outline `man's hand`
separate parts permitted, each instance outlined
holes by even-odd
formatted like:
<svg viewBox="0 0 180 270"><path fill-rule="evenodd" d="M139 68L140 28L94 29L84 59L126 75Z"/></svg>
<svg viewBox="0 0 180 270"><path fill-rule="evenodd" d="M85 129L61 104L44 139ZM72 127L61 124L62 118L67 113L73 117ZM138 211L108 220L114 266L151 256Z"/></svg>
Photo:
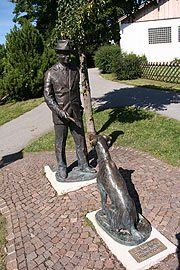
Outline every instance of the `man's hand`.
<svg viewBox="0 0 180 270"><path fill-rule="evenodd" d="M64 119L68 120L69 116L70 115L66 112L62 110L59 111L59 116Z"/></svg>

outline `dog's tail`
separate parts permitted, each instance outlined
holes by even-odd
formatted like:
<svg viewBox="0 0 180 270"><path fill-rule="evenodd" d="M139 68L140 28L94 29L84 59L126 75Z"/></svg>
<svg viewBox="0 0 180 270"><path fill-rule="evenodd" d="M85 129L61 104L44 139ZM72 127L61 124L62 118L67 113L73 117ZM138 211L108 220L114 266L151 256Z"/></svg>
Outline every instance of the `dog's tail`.
<svg viewBox="0 0 180 270"><path fill-rule="evenodd" d="M147 234L144 230L138 231L134 225L135 224L132 224L131 229L131 234L134 240L135 241L140 243L146 240L147 238ZM138 220L139 223L144 223L144 220L141 215L139 218L139 222Z"/></svg>
<svg viewBox="0 0 180 270"><path fill-rule="evenodd" d="M131 233L132 237L134 240L134 241L138 241L138 242L144 239L144 234L140 232L133 226L131 229Z"/></svg>

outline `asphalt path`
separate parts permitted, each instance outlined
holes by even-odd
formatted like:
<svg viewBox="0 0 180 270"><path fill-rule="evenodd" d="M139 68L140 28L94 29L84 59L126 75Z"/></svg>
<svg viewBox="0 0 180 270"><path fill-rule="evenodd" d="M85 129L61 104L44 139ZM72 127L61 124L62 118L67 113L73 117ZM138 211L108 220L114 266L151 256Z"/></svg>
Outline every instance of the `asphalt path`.
<svg viewBox="0 0 180 270"><path fill-rule="evenodd" d="M156 111L156 112L168 117L176 119L180 121L180 93L164 91L141 87L136 87L106 80L99 75L98 69L94 68L89 69L89 78L90 82L92 99L94 107L104 108L122 106L134 106ZM1 164L4 164L22 157L22 151L25 146L35 139L53 129L53 126L51 112L45 103L42 103L41 105L19 117L1 126L0 127L0 156Z"/></svg>
<svg viewBox="0 0 180 270"><path fill-rule="evenodd" d="M15 119L1 126L0 127L0 157L1 163L7 163L22 157L22 151L25 146L35 139L53 129L53 125L52 120L51 113L46 104L42 103L37 107Z"/></svg>
<svg viewBox="0 0 180 270"><path fill-rule="evenodd" d="M180 93L173 92L141 87L137 87L118 83L107 80L101 77L98 72L98 69L94 68L89 70L90 83L93 101L93 105L96 107L104 107L109 108L107 107L128 106L133 106L146 109L155 111L161 114L170 118L174 118L180 121Z"/></svg>

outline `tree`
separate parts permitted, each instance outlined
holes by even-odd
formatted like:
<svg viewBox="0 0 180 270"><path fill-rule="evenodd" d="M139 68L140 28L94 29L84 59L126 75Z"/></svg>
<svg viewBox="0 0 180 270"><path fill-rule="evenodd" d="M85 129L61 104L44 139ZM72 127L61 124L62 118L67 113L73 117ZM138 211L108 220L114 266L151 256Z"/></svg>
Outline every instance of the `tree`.
<svg viewBox="0 0 180 270"><path fill-rule="evenodd" d="M58 0L9 0L16 5L13 12L15 15L13 21L18 23L22 26L25 20L35 23L36 27L40 32L43 35L44 39L49 41L54 29L58 15L57 9L58 7ZM93 8L94 4L98 7L98 2L104 3L106 5L106 9L103 9L103 12L99 13L99 17L96 19L96 23L93 25L101 32L101 36L111 37L117 41L118 41L119 37L119 30L117 22L117 18L123 14L132 15L138 8L140 4L145 3L156 3L158 0L131 0L129 1L125 0L121 1L117 0L104 0L100 1L92 1L92 6ZM94 31L94 37L91 41L86 47L86 53L91 52L96 50L99 44L98 42L104 41L102 37L100 40L95 36L96 31ZM69 1L65 0L63 4L74 5L75 1ZM106 28L106 31L104 31L104 25L108 23L111 27ZM79 1L81 6L83 1ZM87 1L87 4L90 3L91 1Z"/></svg>
<svg viewBox="0 0 180 270"><path fill-rule="evenodd" d="M3 75L5 62L6 54L6 50L4 44L1 45L0 43L0 79L1 79Z"/></svg>
<svg viewBox="0 0 180 270"><path fill-rule="evenodd" d="M6 100L4 99L8 96L7 95L3 89L1 89L2 82L3 78L5 65L6 61L6 50L4 44L1 45L0 43L0 103L2 100Z"/></svg>
<svg viewBox="0 0 180 270"><path fill-rule="evenodd" d="M135 11L138 7L143 1L130 1L124 0L122 1L116 0L60 0L58 2L58 16L56 28L56 34L55 39L60 38L69 38L73 44L77 49L78 53L80 56L80 60L81 82L83 95L84 99L87 130L89 134L95 133L95 129L92 112L91 99L87 68L86 57L87 49L90 44L101 44L106 43L108 39L116 37L113 31L119 31L117 23L118 12L122 11L122 7L128 13ZM117 27L114 26L116 23Z"/></svg>
<svg viewBox="0 0 180 270"><path fill-rule="evenodd" d="M21 25L23 25L24 21L28 20L32 23L33 21L36 25L36 27L43 36L45 40L49 39L53 29L54 29L56 23L57 15L57 1L55 0L9 0L14 3L15 3L15 7L13 13L15 14L14 21L14 22L18 22Z"/></svg>
<svg viewBox="0 0 180 270"><path fill-rule="evenodd" d="M29 21L25 21L21 29L15 26L6 37L7 40L6 45L6 61L5 61L3 78L1 81L1 87L4 91L8 95L10 99L19 100L23 100L31 98L36 97L42 96L43 90L43 82L44 74L50 63L48 62L52 62L55 54L53 56L52 50L45 48L42 35L39 32Z"/></svg>

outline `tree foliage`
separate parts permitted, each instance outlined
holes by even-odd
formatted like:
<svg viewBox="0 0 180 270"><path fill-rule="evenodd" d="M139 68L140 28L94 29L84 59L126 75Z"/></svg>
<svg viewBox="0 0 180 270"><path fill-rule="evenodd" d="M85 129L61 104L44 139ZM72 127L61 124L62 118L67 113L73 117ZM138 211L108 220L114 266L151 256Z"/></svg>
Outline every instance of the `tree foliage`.
<svg viewBox="0 0 180 270"><path fill-rule="evenodd" d="M24 22L26 20L36 23L36 27L43 36L45 40L49 38L55 26L57 17L57 1L55 0L9 0L14 3L15 3L15 7L13 13L15 14L14 21L14 22L18 22L22 26Z"/></svg>
<svg viewBox="0 0 180 270"><path fill-rule="evenodd" d="M4 44L1 45L0 43L0 80L3 76L4 68L5 64L6 54L6 50Z"/></svg>
<svg viewBox="0 0 180 270"><path fill-rule="evenodd" d="M123 11L123 14L129 15L128 16L133 18L136 12L140 6L141 4L145 4L150 5L148 4L155 5L160 1L158 0L136 0L138 1L134 0L126 0L128 1L124 0L126 1L119 1L119 5L120 5Z"/></svg>
<svg viewBox="0 0 180 270"><path fill-rule="evenodd" d="M16 4L13 13L15 14L14 21L22 25L26 19L27 20L35 23L37 28L46 40L50 41L50 39L54 34L54 29L56 24L56 34L54 37L54 42L57 42L57 38L64 37L72 38L71 39L78 49L80 49L89 54L94 52L98 47L106 42L110 39L113 39L118 42L119 40L119 26L117 22L119 17L123 14L132 15L138 8L141 3L156 3L156 0L129 0L131 1L123 0L122 1L116 0L51 0L9 0Z"/></svg>
<svg viewBox="0 0 180 270"><path fill-rule="evenodd" d="M119 41L119 30L118 19L122 14L126 14L131 15L138 9L139 5L146 2L151 2L153 3L157 1L138 1L130 0L132 1L122 0L123 1L115 0L58 0L58 17L56 27L56 38L69 38L77 48L79 52L86 53L90 45L94 45L98 46L103 44L109 40L114 39L115 41Z"/></svg>
<svg viewBox="0 0 180 270"><path fill-rule="evenodd" d="M112 71L112 65L113 59L116 59L121 58L122 54L120 47L121 46L115 45L117 46L111 45L105 45L100 47L99 47L97 51L95 53L94 58L95 66L99 68L99 70L103 73L111 73Z"/></svg>
<svg viewBox="0 0 180 270"><path fill-rule="evenodd" d="M15 26L7 36L6 49L6 61L5 61L3 78L0 82L0 86L4 95L8 95L10 99L19 100L23 100L31 98L36 97L42 96L43 90L43 83L44 73L55 56L54 51L45 48L42 35L39 32L29 21L25 21L21 29Z"/></svg>
<svg viewBox="0 0 180 270"><path fill-rule="evenodd" d="M97 1L87 0L74 0L70 1L66 0L58 0L58 18L56 26L56 38L69 38L75 47L78 49L79 53L86 53L89 46L94 44L97 45L108 39L113 36L113 38L117 36L117 27L115 31L113 27L116 20L117 25L117 16L118 12L116 7L107 6L105 9L101 0ZM112 27L109 27L110 24Z"/></svg>

